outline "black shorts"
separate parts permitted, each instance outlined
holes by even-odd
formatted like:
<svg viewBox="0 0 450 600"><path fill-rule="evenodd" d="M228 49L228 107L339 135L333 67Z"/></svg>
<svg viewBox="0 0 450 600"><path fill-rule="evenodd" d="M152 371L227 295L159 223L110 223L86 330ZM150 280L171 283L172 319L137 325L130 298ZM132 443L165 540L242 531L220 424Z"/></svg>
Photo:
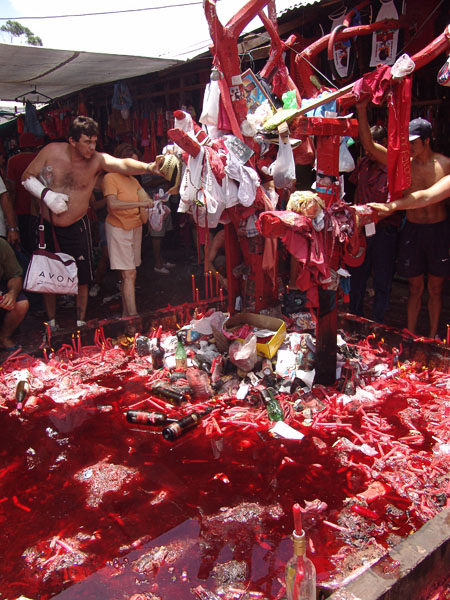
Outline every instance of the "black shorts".
<svg viewBox="0 0 450 600"><path fill-rule="evenodd" d="M450 240L450 221L447 220L432 224L418 224L407 221L401 233L397 261L397 273L403 277L410 278L425 274L429 274L438 277L448 277L450 273L450 258L449 254Z"/></svg>
<svg viewBox="0 0 450 600"><path fill-rule="evenodd" d="M65 227L54 226L54 231L62 252L71 256L75 259L78 270L78 283L82 285L92 283L94 276L93 259L92 242L89 221L86 215L83 218L69 226ZM44 220L45 234L45 241L48 249L54 252L55 250L52 232L52 225L48 221Z"/></svg>

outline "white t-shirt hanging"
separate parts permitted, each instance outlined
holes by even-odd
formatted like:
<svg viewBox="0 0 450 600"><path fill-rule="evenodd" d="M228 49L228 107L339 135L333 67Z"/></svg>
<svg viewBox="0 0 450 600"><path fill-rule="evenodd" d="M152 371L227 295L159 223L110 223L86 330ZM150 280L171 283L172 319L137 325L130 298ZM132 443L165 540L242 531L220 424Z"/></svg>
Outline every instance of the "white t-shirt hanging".
<svg viewBox="0 0 450 600"><path fill-rule="evenodd" d="M398 40L398 29L392 30L374 32L372 36L372 51L370 63L370 67L375 67L382 64L387 65L393 65L396 59ZM376 22L388 19L398 20L398 13L393 0L380 0L381 6L376 19Z"/></svg>
<svg viewBox="0 0 450 600"><path fill-rule="evenodd" d="M335 67L337 72L340 77L344 78L348 76L350 53L350 45L347 40L340 40L335 43L333 47L333 58ZM329 17L332 21L332 25L330 33L337 27L343 24L346 12L344 9L344 13L339 16L330 15Z"/></svg>

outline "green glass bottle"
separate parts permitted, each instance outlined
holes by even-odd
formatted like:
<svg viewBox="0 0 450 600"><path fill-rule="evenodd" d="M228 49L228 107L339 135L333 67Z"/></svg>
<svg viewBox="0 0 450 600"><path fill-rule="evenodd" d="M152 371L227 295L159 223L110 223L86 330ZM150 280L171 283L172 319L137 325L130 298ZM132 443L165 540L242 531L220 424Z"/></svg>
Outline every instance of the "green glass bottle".
<svg viewBox="0 0 450 600"><path fill-rule="evenodd" d="M177 370L187 370L187 354L182 342L182 339L180 334L177 335L178 341L175 353L175 361Z"/></svg>
<svg viewBox="0 0 450 600"><path fill-rule="evenodd" d="M267 388L260 391L268 416L271 421L284 421L284 413L282 408L279 402L275 396L277 392L272 388Z"/></svg>

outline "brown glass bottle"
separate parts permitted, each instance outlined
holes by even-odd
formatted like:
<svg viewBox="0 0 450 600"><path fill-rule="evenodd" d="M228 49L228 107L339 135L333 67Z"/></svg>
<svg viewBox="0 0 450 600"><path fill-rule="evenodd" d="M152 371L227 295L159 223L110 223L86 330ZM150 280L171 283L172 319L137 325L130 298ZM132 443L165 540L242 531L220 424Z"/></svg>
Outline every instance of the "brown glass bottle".
<svg viewBox="0 0 450 600"><path fill-rule="evenodd" d="M24 399L25 400L29 393L29 381L26 379L22 379L18 381L15 392L16 407L17 411L21 412L23 408Z"/></svg>
<svg viewBox="0 0 450 600"><path fill-rule="evenodd" d="M155 335L155 339L153 344L151 353L153 369L159 369L163 367L164 355L164 351L161 347L161 340L160 340L162 328L160 325Z"/></svg>
<svg viewBox="0 0 450 600"><path fill-rule="evenodd" d="M173 441L178 438L191 429L197 426L203 417L212 411L212 407L210 407L200 412L194 412L181 418L181 419L170 424L162 430L163 437L168 441Z"/></svg>

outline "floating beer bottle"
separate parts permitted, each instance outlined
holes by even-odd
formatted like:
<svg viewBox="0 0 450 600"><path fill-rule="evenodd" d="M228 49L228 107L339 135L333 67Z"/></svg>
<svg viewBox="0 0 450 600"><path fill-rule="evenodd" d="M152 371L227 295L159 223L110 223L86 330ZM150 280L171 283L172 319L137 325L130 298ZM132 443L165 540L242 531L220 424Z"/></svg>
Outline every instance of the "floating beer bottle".
<svg viewBox="0 0 450 600"><path fill-rule="evenodd" d="M165 414L161 412L155 412L136 410L128 410L126 414L126 420L131 423L152 426L161 426L175 421L175 419L170 418Z"/></svg>
<svg viewBox="0 0 450 600"><path fill-rule="evenodd" d="M294 553L292 557L286 565L285 573L286 591L288 600L316 600L316 571L313 563L306 555L306 539L304 530L302 529L300 507L298 504L294 504L293 508L295 528L292 535Z"/></svg>
<svg viewBox="0 0 450 600"><path fill-rule="evenodd" d="M202 411L197 411L183 417L177 421L174 422L165 427L162 431L163 438L168 441L172 441L178 438L191 429L197 426L203 417L212 411L213 407L209 407Z"/></svg>

